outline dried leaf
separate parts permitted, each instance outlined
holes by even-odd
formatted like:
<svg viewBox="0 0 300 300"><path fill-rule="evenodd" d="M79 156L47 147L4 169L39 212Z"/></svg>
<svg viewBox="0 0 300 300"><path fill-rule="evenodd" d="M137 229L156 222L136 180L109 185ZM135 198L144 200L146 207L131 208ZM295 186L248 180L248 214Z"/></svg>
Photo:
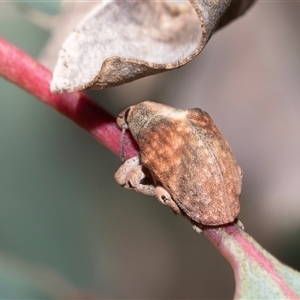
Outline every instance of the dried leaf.
<svg viewBox="0 0 300 300"><path fill-rule="evenodd" d="M255 0L242 0L238 1L230 0L188 0L179 2L165 1L123 1L117 1L101 2L85 17L65 42L59 54L58 61L53 76L51 87L52 92L60 93L69 92L91 88L101 88L119 85L143 77L183 66L201 52L215 30L242 14Z"/></svg>
<svg viewBox="0 0 300 300"><path fill-rule="evenodd" d="M77 25L85 16L91 10L99 4L96 2L84 1L80 2L70 1L63 1L61 11L61 13L54 18L52 18L51 35L46 44L42 52L39 57L39 61L45 66L49 69L53 71L55 65L57 60L57 54L68 35L72 32Z"/></svg>

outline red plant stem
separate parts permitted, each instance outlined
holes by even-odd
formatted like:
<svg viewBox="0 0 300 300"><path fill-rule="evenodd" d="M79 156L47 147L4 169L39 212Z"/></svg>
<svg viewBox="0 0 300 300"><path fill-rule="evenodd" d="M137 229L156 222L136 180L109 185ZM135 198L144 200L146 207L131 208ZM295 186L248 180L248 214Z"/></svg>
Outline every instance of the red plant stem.
<svg viewBox="0 0 300 300"><path fill-rule="evenodd" d="M64 115L91 134L97 140L118 156L120 153L120 145L121 131L116 125L114 118L96 104L83 93L79 92L59 95L51 93L50 88L51 73L28 55L0 37L0 75L10 81L29 92L43 102ZM292 299L297 297L284 282L274 267L270 258L265 250L260 247L256 242L235 224L224 225L226 226L214 227L203 227L203 235L214 245L229 262L233 268L237 283L242 275L239 254L248 256L244 259L249 259L264 267L273 277L284 292L287 297ZM138 153L138 148L131 136L127 132L125 145L126 149L126 158L132 157ZM238 289L235 296L238 297Z"/></svg>
<svg viewBox="0 0 300 300"><path fill-rule="evenodd" d="M14 83L64 115L91 134L97 140L118 156L120 153L120 131L115 122L115 118L110 115L91 100L88 96L83 93L79 92L67 94L53 94L50 90L51 73L36 61L25 53L0 37L0 76L1 76ZM135 142L127 132L125 145L127 158L134 156L138 153L138 148Z"/></svg>
<svg viewBox="0 0 300 300"><path fill-rule="evenodd" d="M120 154L120 131L117 127L114 118L93 102L83 93L78 92L67 94L55 94L51 93L50 88L51 73L32 58L16 47L0 37L0 75L14 83L64 115L83 128L115 154ZM204 235L220 250L222 245L220 231L209 228L203 228ZM127 139L126 151L128 158L137 154L137 147L131 139ZM225 251L222 255L227 255ZM232 259L227 257L229 261Z"/></svg>
<svg viewBox="0 0 300 300"><path fill-rule="evenodd" d="M10 81L29 92L43 102L61 113L86 130L96 139L104 145L115 154L119 155L120 151L120 129L116 127L115 119L86 96L84 93L78 92L66 94L55 94L51 93L50 88L51 73L31 57L16 47L0 37L0 75ZM132 138L127 138L126 149L127 157L131 157L137 154L137 147ZM210 239L211 229L205 230L207 238ZM217 239L213 234L212 243Z"/></svg>

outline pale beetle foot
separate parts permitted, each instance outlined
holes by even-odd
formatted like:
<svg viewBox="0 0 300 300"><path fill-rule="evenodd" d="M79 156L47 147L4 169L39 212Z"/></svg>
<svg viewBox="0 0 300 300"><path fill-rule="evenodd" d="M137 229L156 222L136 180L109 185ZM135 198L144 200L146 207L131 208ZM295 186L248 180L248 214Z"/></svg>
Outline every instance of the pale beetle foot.
<svg viewBox="0 0 300 300"><path fill-rule="evenodd" d="M181 214L181 210L171 197L169 193L161 186L157 186L155 189L155 195L157 198L161 203L170 207L174 213L179 214Z"/></svg>

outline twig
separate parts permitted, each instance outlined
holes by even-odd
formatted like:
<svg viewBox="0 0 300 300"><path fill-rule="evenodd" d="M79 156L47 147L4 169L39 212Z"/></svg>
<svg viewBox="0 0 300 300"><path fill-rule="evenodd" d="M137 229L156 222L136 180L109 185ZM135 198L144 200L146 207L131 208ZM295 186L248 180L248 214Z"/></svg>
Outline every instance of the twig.
<svg viewBox="0 0 300 300"><path fill-rule="evenodd" d="M36 97L41 101L50 106L70 119L89 133L96 139L114 153L119 155L120 151L120 147L121 131L117 126L114 118L101 108L83 93L79 92L67 94L55 94L51 93L50 88L51 73L36 61L25 53L0 37L0 76L1 76L14 83ZM138 148L136 144L127 132L126 137L126 154L128 158L138 154Z"/></svg>

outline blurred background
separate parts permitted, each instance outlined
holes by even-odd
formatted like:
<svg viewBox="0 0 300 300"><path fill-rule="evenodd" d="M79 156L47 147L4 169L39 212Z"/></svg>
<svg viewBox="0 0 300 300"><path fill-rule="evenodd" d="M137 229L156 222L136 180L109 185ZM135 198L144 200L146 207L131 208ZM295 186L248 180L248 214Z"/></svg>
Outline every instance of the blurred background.
<svg viewBox="0 0 300 300"><path fill-rule="evenodd" d="M114 181L113 176L120 164L120 160L73 123L15 86L0 78L1 101L0 122L0 299L102 298L121 299L231 299L234 292L233 272L226 261L205 238L195 233L186 219L174 215L154 198L140 195L120 188ZM231 146L244 174L240 216L249 234L271 253L287 264L300 269L300 157L300 83L300 34L300 4L296 2L271 1L258 1L247 14L216 33L199 56L183 68L144 79L119 87L90 93L99 104L115 115L128 105L149 99L184 109L198 106L209 113ZM59 2L23 2L0 2L0 35L50 66L56 58L58 41L73 28L71 21L64 25L66 17L61 18L62 8ZM67 20L79 18L78 10L73 6Z"/></svg>

